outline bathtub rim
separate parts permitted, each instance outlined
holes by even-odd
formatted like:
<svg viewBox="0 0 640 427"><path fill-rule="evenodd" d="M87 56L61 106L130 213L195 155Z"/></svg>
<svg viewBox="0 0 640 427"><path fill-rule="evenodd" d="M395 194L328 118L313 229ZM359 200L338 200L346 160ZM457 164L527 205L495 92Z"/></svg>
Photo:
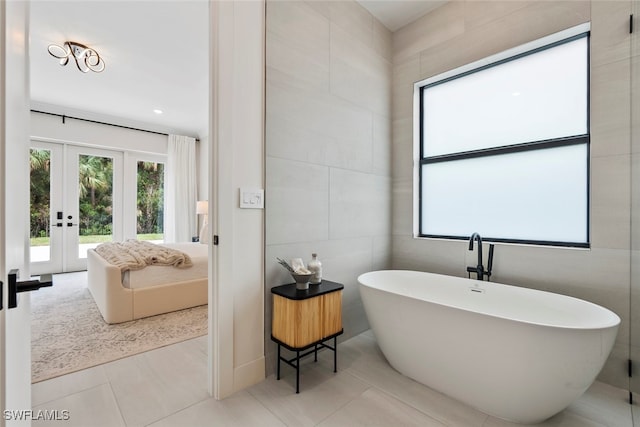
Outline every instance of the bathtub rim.
<svg viewBox="0 0 640 427"><path fill-rule="evenodd" d="M586 331L601 330L620 327L621 322L621 318L612 310L590 301L568 295L525 287L506 284L498 282L482 282L478 280L464 278L464 277L413 270L396 270L376 270L367 272L359 275L357 279L359 287L363 286L368 288L374 290L404 297L416 299L427 303L462 311L471 312L476 314L535 326L571 330L581 330ZM510 317L486 311L469 309L468 307L457 306L436 301L432 299L426 299L413 295L409 295L393 291L369 284L363 283L362 279L370 275L377 273L398 273L396 272L407 273L424 274L432 276L440 276L471 281L471 287L484 283L518 289L524 292L530 292L538 294L553 295L553 298L565 298L588 306L592 309L599 311L608 317L607 321L597 326L589 325L585 326L575 325L563 325L541 321L535 321L527 319Z"/></svg>

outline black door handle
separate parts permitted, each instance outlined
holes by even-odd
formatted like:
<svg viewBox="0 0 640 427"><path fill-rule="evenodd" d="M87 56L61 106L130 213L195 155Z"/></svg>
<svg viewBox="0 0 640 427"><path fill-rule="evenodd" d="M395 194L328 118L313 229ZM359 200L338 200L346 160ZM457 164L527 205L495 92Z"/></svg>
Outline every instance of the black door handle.
<svg viewBox="0 0 640 427"><path fill-rule="evenodd" d="M9 309L17 307L17 293L31 291L40 289L42 287L51 287L53 283L51 274L47 274L41 275L39 279L18 282L17 280L19 271L18 269L12 269L8 275L8 307Z"/></svg>

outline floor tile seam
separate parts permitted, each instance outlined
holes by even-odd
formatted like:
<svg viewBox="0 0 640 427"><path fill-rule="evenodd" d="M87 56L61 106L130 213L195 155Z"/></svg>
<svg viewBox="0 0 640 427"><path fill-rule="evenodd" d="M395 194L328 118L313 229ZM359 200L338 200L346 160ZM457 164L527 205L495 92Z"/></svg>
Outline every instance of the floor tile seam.
<svg viewBox="0 0 640 427"><path fill-rule="evenodd" d="M271 414L279 421L285 426L288 426L287 422L276 413L272 411L270 407L268 406L260 399L251 392L251 389L247 389L247 394L260 405Z"/></svg>
<svg viewBox="0 0 640 427"><path fill-rule="evenodd" d="M154 424L165 419L170 417L187 410L210 399L214 398L210 396L207 397L202 399L196 402L189 404L185 407L177 410L161 417L161 418L149 422L144 426L147 427L151 426Z"/></svg>
<svg viewBox="0 0 640 427"><path fill-rule="evenodd" d="M83 393L88 391L105 385L110 383L108 379L100 383L89 386L80 390L75 391L40 403L36 405L32 405L32 409L37 407L61 400L78 394Z"/></svg>
<svg viewBox="0 0 640 427"><path fill-rule="evenodd" d="M367 385L366 389L354 397L347 401L346 401L332 412L324 417L324 418L315 424L317 426L321 425L321 424L339 411L357 399L361 398L367 391L368 391L375 387L365 382L364 384ZM359 381L358 377L356 379ZM344 370L343 373L345 373Z"/></svg>
<svg viewBox="0 0 640 427"><path fill-rule="evenodd" d="M108 381L107 385L108 383L109 390L114 401L117 409L120 420L121 420L122 426L127 426L127 424L121 409L120 404L118 401L116 394L110 381Z"/></svg>
<svg viewBox="0 0 640 427"><path fill-rule="evenodd" d="M359 380L366 384L368 384L373 388L375 388L381 392L391 397L418 411L424 415L446 426L455 427L461 427L451 424L451 420L444 419L432 413L426 412L407 401L402 397L397 394L378 385L370 382L364 378L358 375L358 371L354 369L350 374L355 377ZM483 426L489 417L487 414L482 414L484 415ZM425 385L420 384L420 385L436 392L438 391L432 389ZM456 400L457 403L464 405L464 404ZM452 399L445 395L444 396L448 398ZM352 368L347 368L348 370Z"/></svg>
<svg viewBox="0 0 640 427"><path fill-rule="evenodd" d="M415 410L421 414L438 423L444 426L449 427L462 427L453 423L449 420L442 419L437 417L433 414L426 412L406 401L402 398L391 392L387 391L380 387L376 385L372 385L372 388L387 396L392 398L397 401ZM483 423L483 425L486 420L486 416Z"/></svg>

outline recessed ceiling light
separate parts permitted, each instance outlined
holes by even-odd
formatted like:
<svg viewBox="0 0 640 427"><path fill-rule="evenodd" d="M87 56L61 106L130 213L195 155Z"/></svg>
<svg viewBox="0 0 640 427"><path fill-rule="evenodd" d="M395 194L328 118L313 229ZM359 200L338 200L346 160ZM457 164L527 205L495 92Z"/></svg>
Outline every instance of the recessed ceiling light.
<svg viewBox="0 0 640 427"><path fill-rule="evenodd" d="M153 112L158 115L163 114L163 111L159 109L154 109Z"/></svg>

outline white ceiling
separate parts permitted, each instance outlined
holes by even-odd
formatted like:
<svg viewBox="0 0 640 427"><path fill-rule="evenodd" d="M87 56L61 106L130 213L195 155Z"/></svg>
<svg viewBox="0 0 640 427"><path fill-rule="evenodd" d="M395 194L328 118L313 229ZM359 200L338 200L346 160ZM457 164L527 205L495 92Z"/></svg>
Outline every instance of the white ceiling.
<svg viewBox="0 0 640 427"><path fill-rule="evenodd" d="M208 31L208 2L204 0L194 1L66 1L38 0L31 3L30 42L31 94L32 109L41 110L157 131L200 137L208 135L208 86L209 82ZM49 44L63 45L66 40L75 41L96 49L106 63L103 73L80 73L72 59L64 68L47 50ZM154 109L162 109L163 115L155 115Z"/></svg>
<svg viewBox="0 0 640 427"><path fill-rule="evenodd" d="M107 1L103 0L34 0L31 5L30 40L31 96L33 109L162 132L201 137L208 135L208 86L209 82L208 33L208 0ZM359 0L360 4L366 8L392 31L405 25L446 2L446 0ZM47 47L51 44L63 45L66 40L79 42L95 49L104 59L106 66L102 73L80 73L72 60L64 67L48 53ZM153 109L162 109L163 115L154 114Z"/></svg>
<svg viewBox="0 0 640 427"><path fill-rule="evenodd" d="M356 0L384 25L390 30L394 31L410 23L447 2L447 0Z"/></svg>

